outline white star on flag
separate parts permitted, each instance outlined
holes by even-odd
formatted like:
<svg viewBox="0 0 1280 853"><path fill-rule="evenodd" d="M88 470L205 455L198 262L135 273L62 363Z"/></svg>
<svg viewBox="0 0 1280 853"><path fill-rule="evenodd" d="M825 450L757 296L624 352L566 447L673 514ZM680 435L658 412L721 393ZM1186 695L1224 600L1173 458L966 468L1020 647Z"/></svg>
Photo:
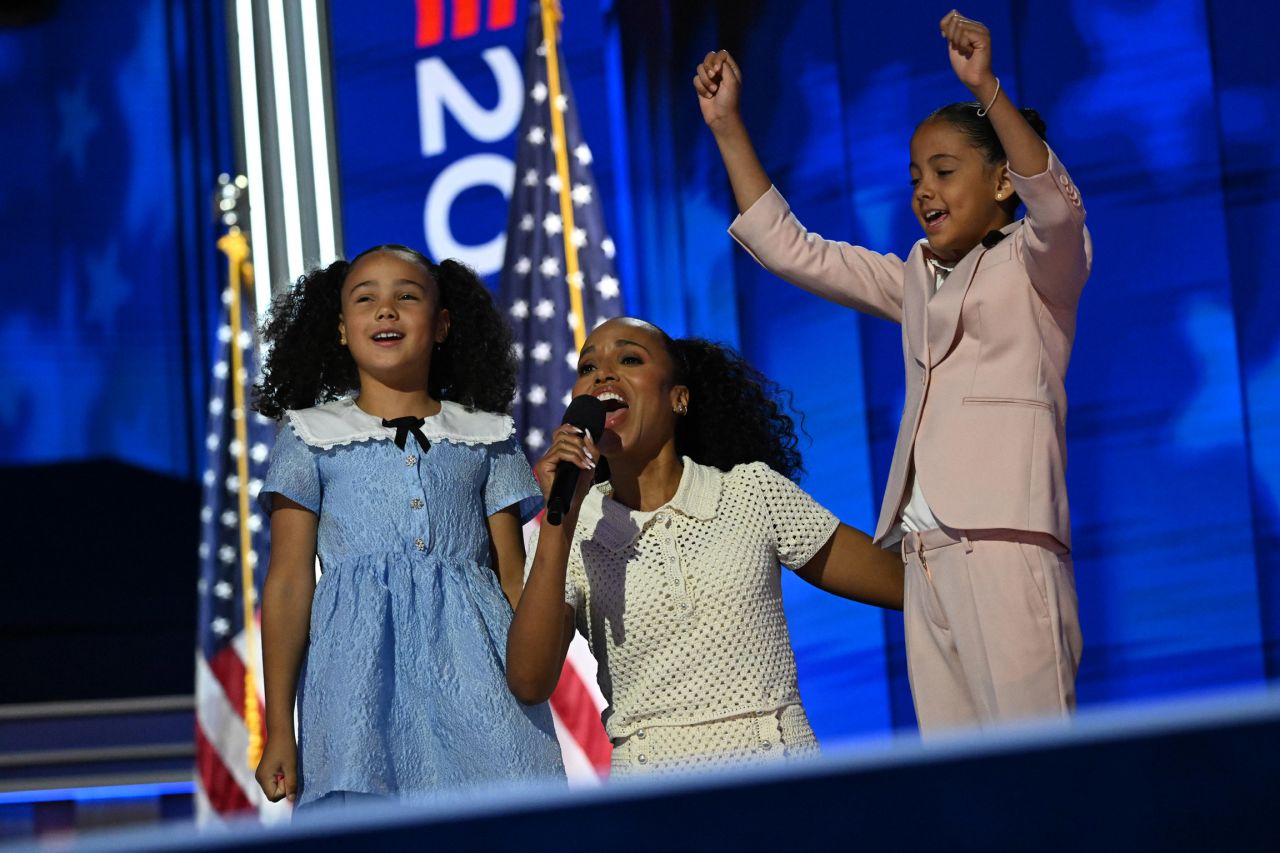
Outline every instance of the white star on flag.
<svg viewBox="0 0 1280 853"><path fill-rule="evenodd" d="M530 89L530 95L536 103L540 103L544 102L548 95L548 90L545 84L540 81Z"/></svg>
<svg viewBox="0 0 1280 853"><path fill-rule="evenodd" d="M562 187L561 179L558 173L553 173L547 177L545 184L552 193L559 194Z"/></svg>
<svg viewBox="0 0 1280 853"><path fill-rule="evenodd" d="M219 598L226 600L231 598L234 590L232 585L223 579L215 584L213 590L213 594Z"/></svg>
<svg viewBox="0 0 1280 853"><path fill-rule="evenodd" d="M236 549L230 545L223 545L218 550L218 559L225 564L230 564L234 562L236 558Z"/></svg>
<svg viewBox="0 0 1280 853"><path fill-rule="evenodd" d="M577 206L588 204L592 201L592 191L590 185L578 184L573 187L571 194L572 202Z"/></svg>
<svg viewBox="0 0 1280 853"><path fill-rule="evenodd" d="M545 443L542 430L535 428L530 428L527 433L525 440L526 445L536 451L540 449Z"/></svg>
<svg viewBox="0 0 1280 853"><path fill-rule="evenodd" d="M546 390L540 385L533 385L529 390L527 397L528 402L533 405L543 405L546 401Z"/></svg>
<svg viewBox="0 0 1280 853"><path fill-rule="evenodd" d="M526 275L531 270L532 266L531 260L527 257L520 257L514 266L514 271L520 275Z"/></svg>
<svg viewBox="0 0 1280 853"><path fill-rule="evenodd" d="M509 310L511 315L518 319L523 319L529 316L529 310L527 302L523 300L516 300L511 306Z"/></svg>
<svg viewBox="0 0 1280 853"><path fill-rule="evenodd" d="M543 220L543 229L549 237L561 233L563 229L563 223L559 214L551 213L547 213Z"/></svg>
<svg viewBox="0 0 1280 853"><path fill-rule="evenodd" d="M596 289L604 299L608 299L615 298L619 293L619 285L618 281L615 277L605 274L596 284Z"/></svg>
<svg viewBox="0 0 1280 853"><path fill-rule="evenodd" d="M534 187L538 184L540 177L536 169L528 169L523 178L523 184L528 187Z"/></svg>
<svg viewBox="0 0 1280 853"><path fill-rule="evenodd" d="M563 94L559 94L555 99L554 104L557 111L564 112L567 108L568 102L566 96Z"/></svg>
<svg viewBox="0 0 1280 853"><path fill-rule="evenodd" d="M238 522L238 514L233 510L228 509L223 512L220 517L220 522L227 527L234 527Z"/></svg>
<svg viewBox="0 0 1280 853"><path fill-rule="evenodd" d="M528 131L527 139L531 144L540 145L545 142L546 138L545 129L535 126Z"/></svg>
<svg viewBox="0 0 1280 853"><path fill-rule="evenodd" d="M584 228L575 227L571 233L571 243L577 248L581 248L585 246L587 242L587 234Z"/></svg>
<svg viewBox="0 0 1280 853"><path fill-rule="evenodd" d="M581 290L584 285L584 273L579 269L566 278L570 286L577 290Z"/></svg>
<svg viewBox="0 0 1280 853"><path fill-rule="evenodd" d="M593 157L590 150L586 143L581 143L573 151L575 157L580 165L591 165Z"/></svg>
<svg viewBox="0 0 1280 853"><path fill-rule="evenodd" d="M257 463L263 463L268 460L270 451L266 444L260 442L253 445L250 456L252 460Z"/></svg>
<svg viewBox="0 0 1280 853"><path fill-rule="evenodd" d="M229 632L230 628L229 621L221 616L212 621L211 625L212 631L220 636L224 636Z"/></svg>
<svg viewBox="0 0 1280 853"><path fill-rule="evenodd" d="M571 350L565 353L565 361L570 369L576 371L578 363L578 353Z"/></svg>
<svg viewBox="0 0 1280 853"><path fill-rule="evenodd" d="M534 310L535 316L542 320L547 320L555 315L555 304L549 299L542 299L537 305Z"/></svg>
<svg viewBox="0 0 1280 853"><path fill-rule="evenodd" d="M539 268L540 273L545 277L552 277L560 274L560 261L555 257L551 256L547 256L542 261Z"/></svg>
<svg viewBox="0 0 1280 853"><path fill-rule="evenodd" d="M535 226L535 221L533 215L529 213L527 213L522 216L519 226L520 230L524 232L531 232Z"/></svg>
<svg viewBox="0 0 1280 853"><path fill-rule="evenodd" d="M532 358L539 363L545 363L551 358L552 352L551 343L544 341L536 343L531 352Z"/></svg>
<svg viewBox="0 0 1280 853"><path fill-rule="evenodd" d="M614 258L616 252L614 243L610 237L605 237L600 244L603 251L607 258L612 259Z"/></svg>

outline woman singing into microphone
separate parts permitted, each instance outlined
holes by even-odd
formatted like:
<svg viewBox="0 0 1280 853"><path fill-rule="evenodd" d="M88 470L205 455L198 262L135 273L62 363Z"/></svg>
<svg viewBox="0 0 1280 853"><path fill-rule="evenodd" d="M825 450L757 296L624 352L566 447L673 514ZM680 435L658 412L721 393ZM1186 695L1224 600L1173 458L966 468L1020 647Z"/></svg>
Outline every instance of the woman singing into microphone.
<svg viewBox="0 0 1280 853"><path fill-rule="evenodd" d="M789 479L802 469L793 424L774 399L776 388L729 348L694 339L676 340L641 319L616 318L594 329L581 350L574 395L590 394L604 403L608 414L599 444L575 426L560 426L536 470L546 494L558 463L568 461L584 472L562 526L544 526L531 550L529 575L509 633L507 680L512 692L526 704L545 701L557 683L575 626L587 639L599 665L598 681L609 706L602 716L613 745L613 775L703 768L744 761L816 754L818 746L799 696L795 664L782 606L779 563L832 594L882 607L902 609L903 565L898 555L875 546L867 535L842 524Z"/></svg>

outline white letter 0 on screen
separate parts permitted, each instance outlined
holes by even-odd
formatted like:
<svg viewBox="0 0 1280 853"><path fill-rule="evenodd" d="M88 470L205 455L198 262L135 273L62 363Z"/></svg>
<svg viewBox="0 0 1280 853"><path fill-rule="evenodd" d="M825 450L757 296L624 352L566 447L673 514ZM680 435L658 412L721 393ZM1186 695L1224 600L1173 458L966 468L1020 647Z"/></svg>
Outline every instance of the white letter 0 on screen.
<svg viewBox="0 0 1280 853"><path fill-rule="evenodd" d="M506 234L502 230L492 239L480 245L463 245L455 240L449 225L449 214L453 202L461 192L476 186L491 186L500 190L509 202L513 186L515 167L510 159L496 154L474 154L454 162L438 175L426 197L424 216L426 242L432 258L438 262L447 258L454 258L472 267L482 277L499 271L503 262Z"/></svg>
<svg viewBox="0 0 1280 853"><path fill-rule="evenodd" d="M483 142L493 142L503 139L516 129L522 114L524 87L520 67L509 48L500 46L484 50L481 55L494 75L498 90L498 104L491 110L481 107L444 62L438 57L423 59L416 64L416 75L420 129L420 143L423 156L428 158L446 151L444 109L447 104L451 114L474 139Z"/></svg>

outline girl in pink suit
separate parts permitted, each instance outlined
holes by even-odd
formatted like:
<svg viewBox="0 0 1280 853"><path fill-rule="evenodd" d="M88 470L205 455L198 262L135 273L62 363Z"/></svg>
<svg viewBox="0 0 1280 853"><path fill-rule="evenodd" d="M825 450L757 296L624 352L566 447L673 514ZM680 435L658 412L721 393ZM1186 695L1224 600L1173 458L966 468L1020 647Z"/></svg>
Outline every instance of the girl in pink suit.
<svg viewBox="0 0 1280 853"><path fill-rule="evenodd" d="M1033 110L1018 111L993 72L988 28L953 11L940 22L953 70L977 100L940 108L919 124L910 142L911 205L925 234L904 259L820 237L802 226L764 172L739 115L741 72L726 51L706 55L694 80L702 113L720 148L741 214L729 231L769 271L824 298L901 324L907 398L876 535L879 545L901 548L906 560L905 623L909 675L919 723L924 732L1030 716L1065 715L1075 706L1075 679L1081 652L1065 479L1065 376L1074 336L1078 299L1090 271L1091 247L1079 192L1043 138L1043 125Z"/></svg>

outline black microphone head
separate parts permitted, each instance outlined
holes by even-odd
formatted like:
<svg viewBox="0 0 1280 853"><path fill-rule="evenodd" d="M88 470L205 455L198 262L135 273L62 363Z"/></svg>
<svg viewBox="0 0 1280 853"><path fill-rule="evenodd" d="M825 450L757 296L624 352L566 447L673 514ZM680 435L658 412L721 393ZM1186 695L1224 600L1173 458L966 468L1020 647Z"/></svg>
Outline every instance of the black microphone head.
<svg viewBox="0 0 1280 853"><path fill-rule="evenodd" d="M604 404L594 396L584 394L576 397L572 400L566 410L562 423L569 424L587 431L594 442L598 442L603 432L606 413Z"/></svg>
<svg viewBox="0 0 1280 853"><path fill-rule="evenodd" d="M998 230L991 230L982 238L981 243L985 248L990 249L994 247L1008 235Z"/></svg>

